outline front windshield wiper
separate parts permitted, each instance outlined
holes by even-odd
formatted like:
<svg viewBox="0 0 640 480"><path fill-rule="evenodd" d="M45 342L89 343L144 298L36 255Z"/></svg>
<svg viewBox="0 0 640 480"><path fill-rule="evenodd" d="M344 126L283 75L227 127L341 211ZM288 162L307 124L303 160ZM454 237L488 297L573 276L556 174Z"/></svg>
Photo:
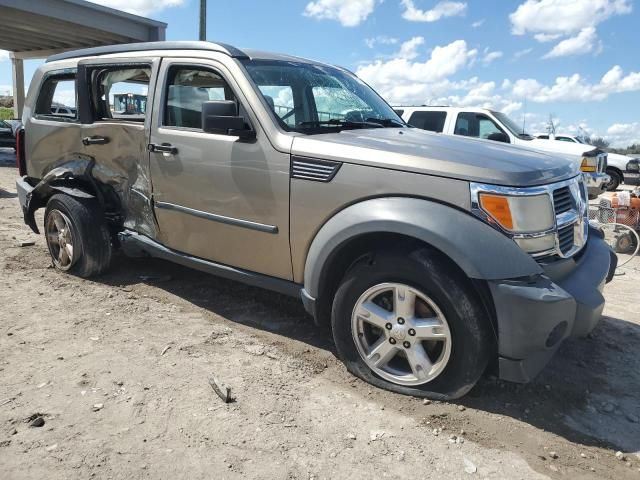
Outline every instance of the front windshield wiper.
<svg viewBox="0 0 640 480"><path fill-rule="evenodd" d="M384 128L384 126L379 123L374 122L370 121L350 121L335 119L332 119L324 121L304 121L300 122L295 126L300 127L320 127L325 126L342 129L343 128L351 129L362 128Z"/></svg>
<svg viewBox="0 0 640 480"><path fill-rule="evenodd" d="M395 119L389 118L373 118L371 117L366 119L367 123L368 122L376 123L383 126L384 127L404 127L405 125L404 123Z"/></svg>

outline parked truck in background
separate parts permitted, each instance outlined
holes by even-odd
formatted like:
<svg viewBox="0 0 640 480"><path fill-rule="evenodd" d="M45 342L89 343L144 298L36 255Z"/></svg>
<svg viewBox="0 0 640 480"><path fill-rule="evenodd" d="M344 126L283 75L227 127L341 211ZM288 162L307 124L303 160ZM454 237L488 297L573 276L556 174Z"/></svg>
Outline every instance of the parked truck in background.
<svg viewBox="0 0 640 480"><path fill-rule="evenodd" d="M636 155L629 156L608 152L606 172L609 176L610 180L606 185L606 191L616 191L620 184L625 183L631 185L636 185L640 184L640 175L636 167L638 159L640 155ZM589 145L579 136L563 134L537 134L536 138L547 140L551 140Z"/></svg>
<svg viewBox="0 0 640 480"><path fill-rule="evenodd" d="M594 198L603 192L610 179L606 173L607 153L592 146L577 145L572 143L543 140L524 132L522 126L513 121L509 116L503 113L483 108L468 107L426 106L399 106L394 108L408 124L426 130L449 135L455 135L501 142L546 152L572 159L577 162L584 174L587 184L590 198Z"/></svg>

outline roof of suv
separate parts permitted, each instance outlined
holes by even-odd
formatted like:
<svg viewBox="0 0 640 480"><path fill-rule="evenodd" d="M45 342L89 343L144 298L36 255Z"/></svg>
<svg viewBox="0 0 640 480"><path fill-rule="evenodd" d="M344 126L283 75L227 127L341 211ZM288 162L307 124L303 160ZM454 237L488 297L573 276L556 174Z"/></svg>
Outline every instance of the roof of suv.
<svg viewBox="0 0 640 480"><path fill-rule="evenodd" d="M230 45L218 42L200 41L160 41L156 42L133 43L112 45L75 50L54 55L47 58L46 63L69 59L123 53L165 50L196 50L216 52L225 54L233 58L244 59L254 59L296 61L308 63L318 63L311 60L293 56L250 49L242 50Z"/></svg>

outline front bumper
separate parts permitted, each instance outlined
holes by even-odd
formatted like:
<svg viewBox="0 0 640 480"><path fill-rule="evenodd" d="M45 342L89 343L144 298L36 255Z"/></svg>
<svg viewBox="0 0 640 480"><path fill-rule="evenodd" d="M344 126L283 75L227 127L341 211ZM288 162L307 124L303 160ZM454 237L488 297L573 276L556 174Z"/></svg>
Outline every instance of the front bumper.
<svg viewBox="0 0 640 480"><path fill-rule="evenodd" d="M571 259L561 260L544 267L544 274L524 279L490 281L489 285L495 308L498 327L499 361L499 374L502 379L517 382L529 382L545 366L564 339L573 336L584 336L592 330L600 319L605 302L602 293L605 284L612 279L617 263L617 258L610 248L604 241L600 232L590 226L588 241L583 251Z"/></svg>
<svg viewBox="0 0 640 480"><path fill-rule="evenodd" d="M630 185L640 185L640 173L636 172L626 171L623 173L624 177L624 183Z"/></svg>
<svg viewBox="0 0 640 480"><path fill-rule="evenodd" d="M599 195L605 190L606 186L610 181L610 177L605 173L583 173L583 177L585 181L587 187L589 198L591 199L595 198Z"/></svg>

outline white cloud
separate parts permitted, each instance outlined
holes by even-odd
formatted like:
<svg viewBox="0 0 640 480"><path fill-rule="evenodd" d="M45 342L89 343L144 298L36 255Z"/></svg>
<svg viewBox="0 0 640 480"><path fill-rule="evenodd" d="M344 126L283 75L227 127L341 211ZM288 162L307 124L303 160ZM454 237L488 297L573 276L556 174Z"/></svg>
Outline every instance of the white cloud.
<svg viewBox="0 0 640 480"><path fill-rule="evenodd" d="M9 51L4 50L0 50L0 62L1 62L9 60Z"/></svg>
<svg viewBox="0 0 640 480"><path fill-rule="evenodd" d="M485 48L481 61L484 66L488 65L494 61L504 56L502 51L491 51L490 52L488 48Z"/></svg>
<svg viewBox="0 0 640 480"><path fill-rule="evenodd" d="M562 34L546 33L539 33L534 35L535 40L536 40L541 43L550 42L558 39L562 37Z"/></svg>
<svg viewBox="0 0 640 480"><path fill-rule="evenodd" d="M124 11L130 13L143 16L158 12L167 8L184 5L185 0L88 0L93 3L97 3L104 6Z"/></svg>
<svg viewBox="0 0 640 480"><path fill-rule="evenodd" d="M613 147L620 147L624 148L633 144L640 144L640 122L635 122L631 123L615 123L608 128L606 133L605 138L610 141Z"/></svg>
<svg viewBox="0 0 640 480"><path fill-rule="evenodd" d="M398 38L391 37L384 35L380 35L375 37L365 39L365 43L368 48L374 48L377 44L384 45L393 45L398 43Z"/></svg>
<svg viewBox="0 0 640 480"><path fill-rule="evenodd" d="M553 47L543 58L553 58L574 55L586 54L593 51L599 43L597 36L595 27L586 27L576 36L563 40Z"/></svg>
<svg viewBox="0 0 640 480"><path fill-rule="evenodd" d="M418 50L419 47L424 44L424 37L414 37L409 40L402 43L400 50L394 55L396 58L407 59L411 60L415 58L419 55Z"/></svg>
<svg viewBox="0 0 640 480"><path fill-rule="evenodd" d="M512 27L512 32L517 35L532 33L556 34L563 35L578 32L589 26L594 26L612 16L631 13L632 7L629 0L526 0L510 16Z"/></svg>
<svg viewBox="0 0 640 480"><path fill-rule="evenodd" d="M326 19L339 21L344 27L354 27L365 21L370 14L374 11L376 4L376 0L317 0L308 3L302 15L322 20Z"/></svg>
<svg viewBox="0 0 640 480"><path fill-rule="evenodd" d="M394 104L409 103L424 103L427 99L436 97L446 94L451 88L450 76L473 63L478 54L477 50L468 48L465 40L458 40L444 46L435 46L425 61L416 60L420 54L419 49L424 43L424 37L414 37L402 44L399 51L391 60L377 60L360 66L357 70L357 75L369 83L380 92L383 97Z"/></svg>
<svg viewBox="0 0 640 480"><path fill-rule="evenodd" d="M603 75L598 83L590 83L586 81L577 73L570 76L557 77L552 85L543 85L534 79L520 79L513 83L512 94L517 98L526 98L531 101L542 103L575 101L582 102L604 100L613 94L634 91L640 91L640 72L631 72L625 76L621 66L615 66Z"/></svg>
<svg viewBox="0 0 640 480"><path fill-rule="evenodd" d="M446 17L457 16L463 15L466 12L467 4L463 2L447 1L442 1L436 4L433 9L427 10L422 10L416 7L413 0L401 0L402 5L405 7L402 17L407 20L417 22L434 22Z"/></svg>
<svg viewBox="0 0 640 480"><path fill-rule="evenodd" d="M478 28L482 26L485 22L485 19L481 19L481 20L476 21L471 24L472 28Z"/></svg>
<svg viewBox="0 0 640 480"><path fill-rule="evenodd" d="M11 96L13 91L13 89L12 85L4 84L0 84L0 95L5 96Z"/></svg>
<svg viewBox="0 0 640 480"><path fill-rule="evenodd" d="M518 59L522 57L527 55L533 51L533 49L532 48L529 48L521 50L515 52L513 56L515 58L513 59Z"/></svg>
<svg viewBox="0 0 640 480"><path fill-rule="evenodd" d="M612 16L628 14L632 11L631 0L525 0L510 16L513 34L518 35L533 34L535 40L541 43L562 40L549 51L543 58L553 58L601 51L602 47L597 35L596 26Z"/></svg>

